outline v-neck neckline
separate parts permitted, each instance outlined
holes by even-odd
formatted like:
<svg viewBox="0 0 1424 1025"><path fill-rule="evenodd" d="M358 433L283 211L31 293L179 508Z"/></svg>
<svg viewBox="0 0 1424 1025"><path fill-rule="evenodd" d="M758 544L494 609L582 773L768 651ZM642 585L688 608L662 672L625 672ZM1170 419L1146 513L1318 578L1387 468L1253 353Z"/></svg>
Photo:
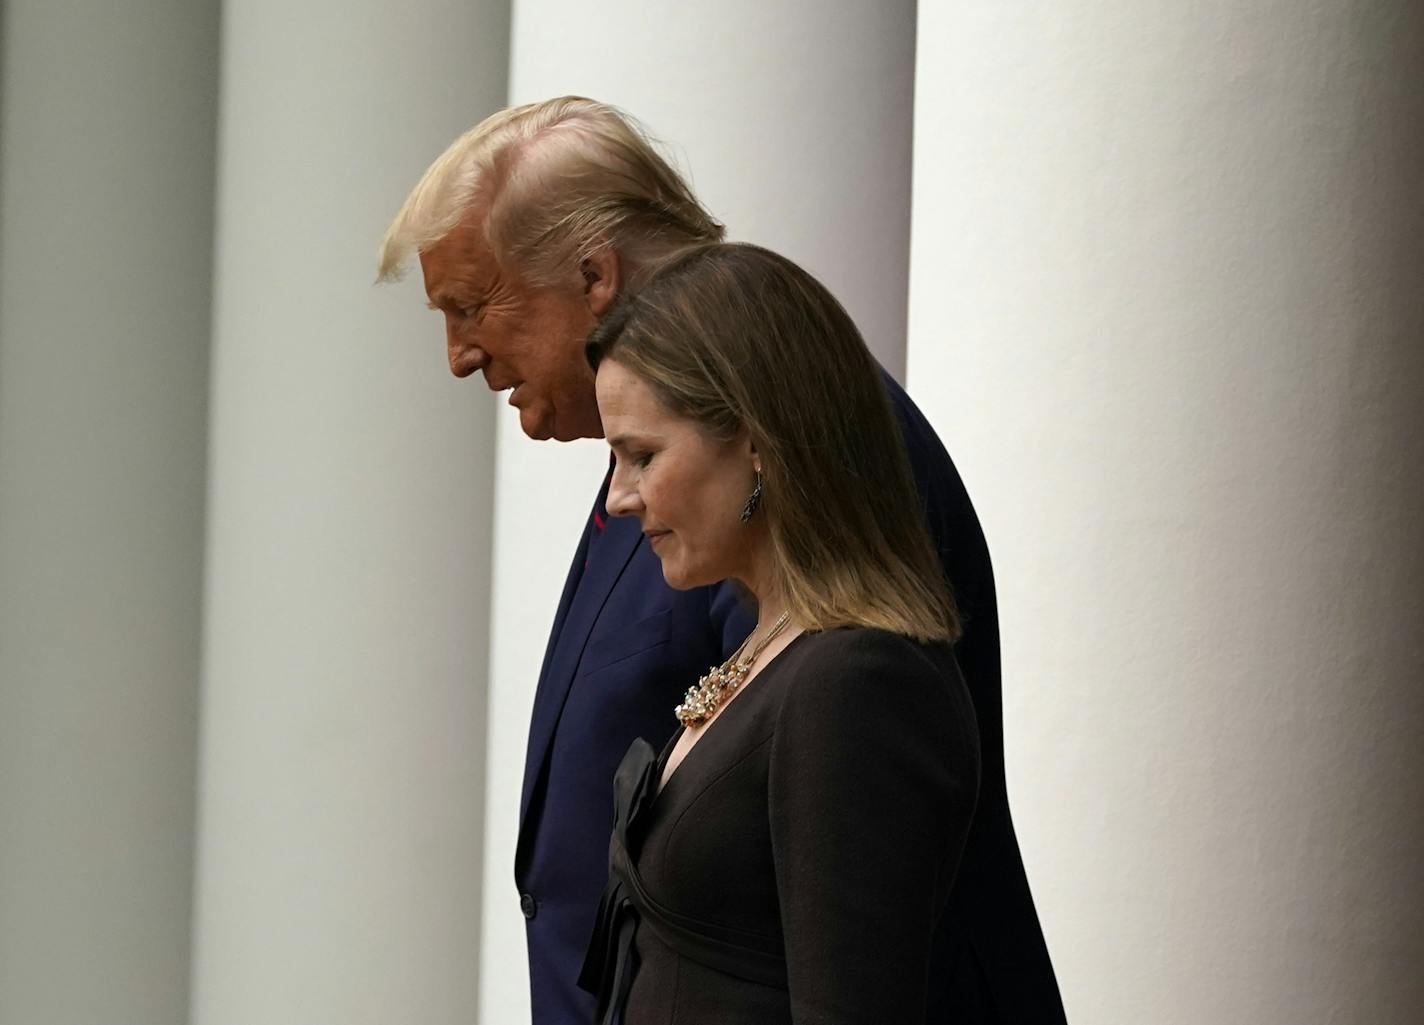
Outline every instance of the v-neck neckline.
<svg viewBox="0 0 1424 1025"><path fill-rule="evenodd" d="M654 803L661 798L677 776L681 774L695 751L703 746L709 733L731 713L725 709L707 725L704 732L687 752L674 770L664 778L666 765L677 744L686 732L686 726L679 726L658 757L656 767L658 787L654 797ZM802 630L764 664L750 683L756 683L805 637L811 632ZM741 691L726 703L733 706L740 699Z"/></svg>

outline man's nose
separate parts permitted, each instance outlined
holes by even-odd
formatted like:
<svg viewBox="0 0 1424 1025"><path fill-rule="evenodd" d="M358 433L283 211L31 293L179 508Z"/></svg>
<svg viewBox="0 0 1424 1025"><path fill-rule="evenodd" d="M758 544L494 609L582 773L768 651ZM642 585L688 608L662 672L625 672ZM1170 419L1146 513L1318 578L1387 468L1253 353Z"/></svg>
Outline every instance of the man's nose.
<svg viewBox="0 0 1424 1025"><path fill-rule="evenodd" d="M484 368L489 362L487 354L479 347L460 342L452 336L447 339L447 357L450 369L453 375L459 378L464 378Z"/></svg>
<svg viewBox="0 0 1424 1025"><path fill-rule="evenodd" d="M616 462L606 499L605 506L612 516L633 516L641 512L642 504L635 488L631 487L621 465Z"/></svg>

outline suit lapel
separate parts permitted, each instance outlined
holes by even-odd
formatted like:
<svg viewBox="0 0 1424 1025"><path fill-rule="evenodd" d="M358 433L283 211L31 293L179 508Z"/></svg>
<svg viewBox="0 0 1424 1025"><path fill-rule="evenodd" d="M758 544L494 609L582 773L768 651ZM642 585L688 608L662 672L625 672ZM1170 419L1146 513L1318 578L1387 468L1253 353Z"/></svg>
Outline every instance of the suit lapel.
<svg viewBox="0 0 1424 1025"><path fill-rule="evenodd" d="M588 530L571 569L545 658L535 698L523 780L520 816L521 833L538 778L548 757L548 750L588 639L608 599L643 538L637 519L608 519L602 531L591 538ZM608 483L606 479L595 509L601 507Z"/></svg>

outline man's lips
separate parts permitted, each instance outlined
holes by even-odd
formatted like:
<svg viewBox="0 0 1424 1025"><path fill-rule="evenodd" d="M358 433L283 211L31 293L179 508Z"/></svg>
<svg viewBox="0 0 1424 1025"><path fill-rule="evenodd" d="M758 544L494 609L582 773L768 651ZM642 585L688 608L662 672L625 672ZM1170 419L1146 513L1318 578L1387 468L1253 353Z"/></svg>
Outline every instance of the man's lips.
<svg viewBox="0 0 1424 1025"><path fill-rule="evenodd" d="M494 392L500 392L515 388L524 383L517 379L503 378L497 369L492 373L491 368L477 364L473 369L478 369L483 371L484 380L488 389Z"/></svg>
<svg viewBox="0 0 1424 1025"><path fill-rule="evenodd" d="M650 545L655 547L659 541L664 539L671 534L671 531L665 530L645 530L644 533L648 540Z"/></svg>

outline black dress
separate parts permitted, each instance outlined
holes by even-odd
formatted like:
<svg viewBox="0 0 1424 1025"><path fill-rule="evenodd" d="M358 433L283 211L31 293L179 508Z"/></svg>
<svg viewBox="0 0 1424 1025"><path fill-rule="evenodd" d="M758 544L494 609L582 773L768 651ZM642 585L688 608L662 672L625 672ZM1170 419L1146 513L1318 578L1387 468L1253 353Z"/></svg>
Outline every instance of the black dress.
<svg viewBox="0 0 1424 1025"><path fill-rule="evenodd" d="M930 976L939 957L934 942L974 811L980 766L974 710L949 648L870 629L839 629L795 638L717 718L657 794L657 781L677 735L658 758L644 741L636 741L619 769L610 876L581 983L599 994L599 1022L629 1025L923 1023Z"/></svg>

